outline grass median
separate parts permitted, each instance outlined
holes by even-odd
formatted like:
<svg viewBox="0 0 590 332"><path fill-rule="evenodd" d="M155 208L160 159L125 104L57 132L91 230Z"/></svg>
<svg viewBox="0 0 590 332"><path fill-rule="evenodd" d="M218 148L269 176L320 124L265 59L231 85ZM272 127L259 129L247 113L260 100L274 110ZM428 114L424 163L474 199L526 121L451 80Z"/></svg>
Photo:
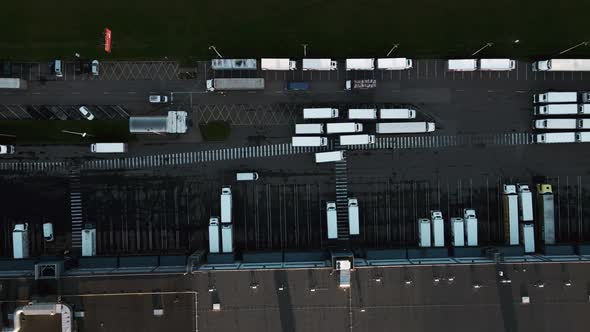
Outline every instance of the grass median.
<svg viewBox="0 0 590 332"><path fill-rule="evenodd" d="M129 133L128 120L105 120L83 121L55 121L21 120L7 121L0 121L0 142L4 144L74 144L104 142L129 142L134 137ZM82 137L81 133L86 133L86 137ZM69 131L69 133L63 131Z"/></svg>

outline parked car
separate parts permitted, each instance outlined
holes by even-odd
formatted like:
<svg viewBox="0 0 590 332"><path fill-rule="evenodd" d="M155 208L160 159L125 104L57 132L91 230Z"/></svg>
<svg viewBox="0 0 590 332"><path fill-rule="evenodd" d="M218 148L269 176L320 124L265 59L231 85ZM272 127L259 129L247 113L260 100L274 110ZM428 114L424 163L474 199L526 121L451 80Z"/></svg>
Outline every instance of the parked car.
<svg viewBox="0 0 590 332"><path fill-rule="evenodd" d="M13 145L0 145L0 154L13 154L15 151L15 149Z"/></svg>
<svg viewBox="0 0 590 332"><path fill-rule="evenodd" d="M50 242L54 240L53 228L53 224L50 222L45 222L43 225L43 236L45 241Z"/></svg>
<svg viewBox="0 0 590 332"><path fill-rule="evenodd" d="M94 116L86 106L82 106L79 108L79 112L83 115L82 116L88 120L92 120L95 118Z"/></svg>
<svg viewBox="0 0 590 332"><path fill-rule="evenodd" d="M99 75L99 61L97 60L93 60L91 64L92 64L92 70L91 68L92 75L97 76Z"/></svg>
<svg viewBox="0 0 590 332"><path fill-rule="evenodd" d="M158 103L167 103L168 101L168 96L164 95L150 95L149 98L149 102L157 104Z"/></svg>

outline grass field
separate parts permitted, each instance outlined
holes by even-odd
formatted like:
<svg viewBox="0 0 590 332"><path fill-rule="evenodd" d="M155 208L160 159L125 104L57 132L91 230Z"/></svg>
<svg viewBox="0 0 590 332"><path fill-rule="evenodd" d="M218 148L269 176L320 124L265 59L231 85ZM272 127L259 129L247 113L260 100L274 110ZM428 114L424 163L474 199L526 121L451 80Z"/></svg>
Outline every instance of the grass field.
<svg viewBox="0 0 590 332"><path fill-rule="evenodd" d="M63 121L18 120L7 121L0 121L0 144L76 144L102 142L128 142L133 136L129 133L128 120L123 120ZM62 132L62 130L89 134L85 138L80 135Z"/></svg>
<svg viewBox="0 0 590 332"><path fill-rule="evenodd" d="M180 0L102 0L96 1L62 0L30 1L4 1L0 13L0 26L2 33L0 40L0 57L8 58L43 59L55 57L69 57L78 51L83 57L104 59L145 58L204 59L214 56L207 46L214 44L225 57L248 56L252 57L271 56L301 57L303 53L301 43L308 43L308 56L328 56L339 58L358 56L384 56L394 43L401 44L395 54L417 57L438 56L467 56L487 42L495 42L494 46L484 50L483 56L507 55L517 57L529 57L553 55L564 49L590 38L588 34L587 14L590 10L590 1L584 0L495 0L455 0L451 1L429 0L322 1L318 0L287 1L265 0L252 1L236 0L212 1ZM106 26L113 30L113 53L107 56L102 50L102 31ZM577 48L570 56L590 55L590 46ZM520 44L511 43L519 38Z"/></svg>

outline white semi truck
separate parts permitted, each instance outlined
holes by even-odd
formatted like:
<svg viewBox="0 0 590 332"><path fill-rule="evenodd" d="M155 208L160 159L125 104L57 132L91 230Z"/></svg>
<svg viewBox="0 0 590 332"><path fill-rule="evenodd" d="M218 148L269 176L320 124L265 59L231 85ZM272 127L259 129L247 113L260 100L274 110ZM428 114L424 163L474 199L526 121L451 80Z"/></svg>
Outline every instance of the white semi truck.
<svg viewBox="0 0 590 332"><path fill-rule="evenodd" d="M337 61L333 61L328 58L304 58L302 61L302 71L324 71L337 70Z"/></svg>
<svg viewBox="0 0 590 332"><path fill-rule="evenodd" d="M337 224L337 216L336 203L334 202L327 202L326 205L327 223L327 227L328 239L337 239L338 235Z"/></svg>
<svg viewBox="0 0 590 332"><path fill-rule="evenodd" d="M385 123L376 123L376 132L379 134L395 134L418 133L424 133L433 132L435 129L435 123L431 122L389 122Z"/></svg>
<svg viewBox="0 0 590 332"><path fill-rule="evenodd" d="M544 92L546 93L534 94L533 97L533 102L536 103L577 103L578 99L578 95L577 92Z"/></svg>
<svg viewBox="0 0 590 332"><path fill-rule="evenodd" d="M539 224L541 228L541 238L545 244L555 244L555 221L554 202L554 198L551 185L547 184L537 184L537 215L539 220Z"/></svg>
<svg viewBox="0 0 590 332"><path fill-rule="evenodd" d="M283 71L296 70L296 61L293 61L287 58L261 58L261 70L268 70Z"/></svg>
<svg viewBox="0 0 590 332"><path fill-rule="evenodd" d="M478 218L477 220L475 209L469 208L465 208L463 211L464 216L463 221L464 219L466 238L467 246L478 246Z"/></svg>
<svg viewBox="0 0 590 332"><path fill-rule="evenodd" d="M590 71L590 59L551 59L547 60L543 60L537 61L532 64L532 70L535 71Z"/></svg>
<svg viewBox="0 0 590 332"><path fill-rule="evenodd" d="M434 247L444 247L445 243L444 238L444 221L442 213L440 210L432 210L431 213L431 219L433 231L433 243Z"/></svg>
<svg viewBox="0 0 590 332"><path fill-rule="evenodd" d="M349 224L349 234L352 235L358 235L360 234L359 223L359 211L358 200L355 198L349 198L348 201Z"/></svg>
<svg viewBox="0 0 590 332"><path fill-rule="evenodd" d="M211 217L210 219L208 231L209 239L209 252L212 253L219 253L220 251L220 243L219 236L220 238L219 222L219 218L215 217Z"/></svg>
<svg viewBox="0 0 590 332"><path fill-rule="evenodd" d="M518 204L518 197L515 185L506 185L506 183L503 187L503 207L504 223L505 237L507 244L512 245L518 245L519 241Z"/></svg>
<svg viewBox="0 0 590 332"><path fill-rule="evenodd" d="M429 219L423 218L425 219L419 219L418 222L419 242L419 246L422 247L431 247L431 223L430 219Z"/></svg>
<svg viewBox="0 0 590 332"><path fill-rule="evenodd" d="M225 91L256 90L263 90L265 86L263 78L218 78L214 79L207 80L207 91L216 91L218 90Z"/></svg>

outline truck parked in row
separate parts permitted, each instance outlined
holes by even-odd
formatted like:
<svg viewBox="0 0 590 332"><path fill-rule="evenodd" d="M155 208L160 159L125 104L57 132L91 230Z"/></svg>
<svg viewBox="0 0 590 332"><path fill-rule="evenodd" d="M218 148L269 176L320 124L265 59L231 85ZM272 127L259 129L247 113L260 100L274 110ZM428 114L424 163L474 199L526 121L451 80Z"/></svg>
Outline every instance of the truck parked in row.
<svg viewBox="0 0 590 332"><path fill-rule="evenodd" d="M533 61L532 68L533 71L590 71L590 59L550 59L548 60L542 60L534 62Z"/></svg>
<svg viewBox="0 0 590 332"><path fill-rule="evenodd" d="M478 218L477 220L475 209L469 208L465 208L463 211L466 237L467 241L467 246L478 246Z"/></svg>
<svg viewBox="0 0 590 332"><path fill-rule="evenodd" d="M323 134L324 132L324 124L318 123L310 123L306 124L296 124L295 127L295 133L299 135L300 134Z"/></svg>
<svg viewBox="0 0 590 332"><path fill-rule="evenodd" d="M533 115L544 115L548 116L559 115L575 115L579 113L579 108L577 104L547 104L545 105L533 106Z"/></svg>
<svg viewBox="0 0 590 332"><path fill-rule="evenodd" d="M361 119L370 120L377 119L377 109L349 109L348 114L348 118L351 119Z"/></svg>
<svg viewBox="0 0 590 332"><path fill-rule="evenodd" d="M24 259L29 257L29 242L28 223L23 223L19 224L15 224L12 234L13 246L13 259Z"/></svg>
<svg viewBox="0 0 590 332"><path fill-rule="evenodd" d="M533 121L533 128L536 129L550 130L569 129L576 129L577 125L577 119L539 119Z"/></svg>
<svg viewBox="0 0 590 332"><path fill-rule="evenodd" d="M535 143L542 144L568 143L575 143L577 137L575 132L552 132L546 133L536 134L534 137Z"/></svg>
<svg viewBox="0 0 590 332"><path fill-rule="evenodd" d="M463 218L456 217L452 217L451 220L452 244L453 246L460 247L464 246L465 244L464 222Z"/></svg>
<svg viewBox="0 0 590 332"><path fill-rule="evenodd" d="M435 124L432 122L390 122L386 123L376 123L376 132L379 134L393 134L416 133L424 133L433 132L435 129Z"/></svg>
<svg viewBox="0 0 590 332"><path fill-rule="evenodd" d="M257 63L256 59L227 59L217 58L211 60L211 66L213 70L257 70Z"/></svg>
<svg viewBox="0 0 590 332"><path fill-rule="evenodd" d="M440 210L431 210L431 220L433 231L433 239L434 239L433 243L434 247L444 247L445 243L444 238L444 221L442 213Z"/></svg>
<svg viewBox="0 0 590 332"><path fill-rule="evenodd" d="M207 91L214 91L218 90L225 91L253 90L263 90L265 86L263 78L218 78L214 79L207 80Z"/></svg>
<svg viewBox="0 0 590 332"><path fill-rule="evenodd" d="M363 130L363 126L361 123L349 122L343 122L339 123L328 123L327 126L327 133L330 134L345 133L349 133L362 132Z"/></svg>
<svg viewBox="0 0 590 332"><path fill-rule="evenodd" d="M534 225L531 223L522 223L521 226L521 244L523 245L525 254L526 253L534 253L535 251L535 246Z"/></svg>
<svg viewBox="0 0 590 332"><path fill-rule="evenodd" d="M92 225L87 224L81 232L82 252L82 256L87 257L96 256L96 228Z"/></svg>
<svg viewBox="0 0 590 332"><path fill-rule="evenodd" d="M305 146L310 147L314 147L327 146L328 144L328 140L326 137L314 136L295 136L293 137L292 138L292 146L299 146L301 147Z"/></svg>
<svg viewBox="0 0 590 332"><path fill-rule="evenodd" d="M323 119L338 118L338 109L332 108L304 108L303 111L303 118L306 119Z"/></svg>
<svg viewBox="0 0 590 332"><path fill-rule="evenodd" d="M374 144L375 142L375 135L362 134L360 135L341 135L340 138L340 145L353 145Z"/></svg>
<svg viewBox="0 0 590 332"><path fill-rule="evenodd" d="M521 222L533 222L533 211L532 198L532 194L528 185L524 184L517 184L518 195L519 203L519 217Z"/></svg>
<svg viewBox="0 0 590 332"><path fill-rule="evenodd" d="M296 61L293 61L287 58L261 58L261 70L268 70L283 71L296 70Z"/></svg>
<svg viewBox="0 0 590 332"><path fill-rule="evenodd" d="M365 90L372 89L376 88L378 82L374 79L363 79L361 80L346 80L345 85L345 90Z"/></svg>
<svg viewBox="0 0 590 332"><path fill-rule="evenodd" d="M356 58L354 59L346 59L346 69L347 71L356 70L374 70L375 66L374 67L374 62L375 62L373 58Z"/></svg>
<svg viewBox="0 0 590 332"><path fill-rule="evenodd" d="M222 251L224 253L232 253L233 251L233 229L232 224L222 224L221 229Z"/></svg>
<svg viewBox="0 0 590 332"><path fill-rule="evenodd" d="M315 58L304 58L302 61L302 71L322 71L337 70L337 61L333 61L328 58L321 59Z"/></svg>
<svg viewBox="0 0 590 332"><path fill-rule="evenodd" d="M397 108L393 109L380 109L379 112L379 118L382 119L414 119L416 116L416 112L414 109L402 108Z"/></svg>
<svg viewBox="0 0 590 332"><path fill-rule="evenodd" d="M418 222L419 244L420 247L431 247L431 223L430 219L423 218L425 219L419 219Z"/></svg>
<svg viewBox="0 0 590 332"><path fill-rule="evenodd" d="M413 67L413 63L411 59L403 58L378 58L377 61L377 68L381 70L404 70L409 69Z"/></svg>
<svg viewBox="0 0 590 332"><path fill-rule="evenodd" d="M315 153L315 159L316 163L321 163L332 162L343 161L344 159L344 151L340 150L341 151L337 151L323 152Z"/></svg>
<svg viewBox="0 0 590 332"><path fill-rule="evenodd" d="M352 235L358 235L360 234L359 223L359 211L358 200L355 198L349 198L348 201L349 226L349 234Z"/></svg>
<svg viewBox="0 0 590 332"><path fill-rule="evenodd" d="M555 221L554 198L551 185L547 184L537 184L537 215L539 220L539 224L541 228L541 238L545 244L555 244Z"/></svg>
<svg viewBox="0 0 590 332"><path fill-rule="evenodd" d="M219 224L219 219L216 217L211 217L210 219L208 231L209 239L209 252L212 253L219 253L220 251L220 243L219 239L220 235Z"/></svg>
<svg viewBox="0 0 590 332"><path fill-rule="evenodd" d="M519 245L519 225L518 218L519 214L518 209L518 197L515 185L508 185L504 184L503 189L503 211L504 223L505 239L508 245Z"/></svg>
<svg viewBox="0 0 590 332"><path fill-rule="evenodd" d="M220 197L221 207L221 223L223 224L232 223L232 192L230 186L226 186L222 188Z"/></svg>
<svg viewBox="0 0 590 332"><path fill-rule="evenodd" d="M327 230L328 239L337 239L338 235L337 224L337 216L336 203L334 202L327 202L326 205Z"/></svg>
<svg viewBox="0 0 590 332"><path fill-rule="evenodd" d="M0 78L0 89L23 90L28 88L28 85L26 80L15 78Z"/></svg>
<svg viewBox="0 0 590 332"><path fill-rule="evenodd" d="M533 102L536 103L577 103L578 99L578 95L577 92L544 92L546 93L534 94L533 97Z"/></svg>
<svg viewBox="0 0 590 332"><path fill-rule="evenodd" d="M450 71L474 71L478 70L485 71L508 71L516 69L516 61L511 59L503 59L497 58L495 59L452 59L447 62L449 72Z"/></svg>

